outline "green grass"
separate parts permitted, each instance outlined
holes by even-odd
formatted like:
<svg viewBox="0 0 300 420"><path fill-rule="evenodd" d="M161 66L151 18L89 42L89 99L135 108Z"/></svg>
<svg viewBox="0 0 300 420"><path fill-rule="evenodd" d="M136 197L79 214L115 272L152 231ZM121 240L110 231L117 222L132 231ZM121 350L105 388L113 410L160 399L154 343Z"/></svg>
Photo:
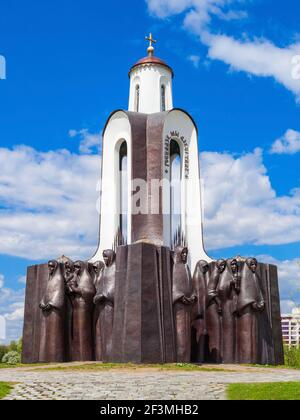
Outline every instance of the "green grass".
<svg viewBox="0 0 300 420"><path fill-rule="evenodd" d="M0 382L0 400L7 396L13 388L12 384L11 384Z"/></svg>
<svg viewBox="0 0 300 420"><path fill-rule="evenodd" d="M249 400L251 401L258 400L262 401L265 400L269 401L290 400L300 400L300 382L290 382L288 383L273 383L251 384L233 384L228 386L227 391L227 396L229 400L238 401L245 401Z"/></svg>
<svg viewBox="0 0 300 420"><path fill-rule="evenodd" d="M165 371L178 371L176 370L184 371L207 372L236 372L233 370L231 370L214 367L202 367L197 365L191 364L169 364L159 365L143 364L139 365L135 364L125 364L103 363L91 363L93 364L71 365L67 365L69 364L58 366L48 367L42 370L45 371L93 371L116 370L128 370L153 369Z"/></svg>
<svg viewBox="0 0 300 420"><path fill-rule="evenodd" d="M49 364L18 364L14 365L2 363L0 363L0 369L6 369L23 368L33 367L44 366L49 366Z"/></svg>

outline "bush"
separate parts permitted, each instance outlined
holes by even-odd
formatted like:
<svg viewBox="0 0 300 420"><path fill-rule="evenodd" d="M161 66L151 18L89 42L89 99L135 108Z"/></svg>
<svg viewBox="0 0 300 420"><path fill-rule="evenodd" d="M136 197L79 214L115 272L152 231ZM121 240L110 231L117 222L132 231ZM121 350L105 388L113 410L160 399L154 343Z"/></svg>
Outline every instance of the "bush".
<svg viewBox="0 0 300 420"><path fill-rule="evenodd" d="M300 348L292 347L290 350L288 346L286 346L285 349L285 365L289 367L296 368L300 368Z"/></svg>
<svg viewBox="0 0 300 420"><path fill-rule="evenodd" d="M11 365L15 365L21 363L21 357L19 353L14 351L12 351L8 353L4 355L4 356L2 359L2 363L8 364Z"/></svg>
<svg viewBox="0 0 300 420"><path fill-rule="evenodd" d="M4 356L8 351L8 347L4 345L0 345L0 364Z"/></svg>

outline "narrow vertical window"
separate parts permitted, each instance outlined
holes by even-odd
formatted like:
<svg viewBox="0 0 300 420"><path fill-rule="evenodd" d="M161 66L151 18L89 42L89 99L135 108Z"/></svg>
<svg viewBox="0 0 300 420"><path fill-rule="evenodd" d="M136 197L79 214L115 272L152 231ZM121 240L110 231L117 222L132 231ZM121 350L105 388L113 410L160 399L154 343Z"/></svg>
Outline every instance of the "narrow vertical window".
<svg viewBox="0 0 300 420"><path fill-rule="evenodd" d="M162 85L161 88L161 108L162 112L165 112L166 110L166 89L165 85Z"/></svg>
<svg viewBox="0 0 300 420"><path fill-rule="evenodd" d="M140 98L140 85L136 85L135 92L135 111L138 112L139 112Z"/></svg>
<svg viewBox="0 0 300 420"><path fill-rule="evenodd" d="M119 223L120 231L125 241L127 237L128 209L128 179L127 156L127 143L123 142L120 149L119 161L120 181L119 195L120 205L120 216Z"/></svg>

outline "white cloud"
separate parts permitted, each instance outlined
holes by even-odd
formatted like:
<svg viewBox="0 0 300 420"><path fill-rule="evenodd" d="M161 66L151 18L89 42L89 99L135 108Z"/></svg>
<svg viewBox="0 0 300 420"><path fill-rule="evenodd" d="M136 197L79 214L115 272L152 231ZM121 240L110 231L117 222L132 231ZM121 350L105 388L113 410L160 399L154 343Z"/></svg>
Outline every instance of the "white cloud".
<svg viewBox="0 0 300 420"><path fill-rule="evenodd" d="M295 302L300 303L300 258L291 260L285 260L281 261L270 256L258 255L257 259L263 262L275 265L278 267L278 273L280 288L281 300L285 301L285 305L289 305L292 309L296 304Z"/></svg>
<svg viewBox="0 0 300 420"><path fill-rule="evenodd" d="M249 153L239 157L235 157L227 153L215 153L205 152L201 154L202 174L204 181L204 198L205 220L204 227L206 248L210 250L249 244L256 245L274 245L294 243L300 241L300 189L295 189L287 196L278 196L272 186L266 168L263 163L263 155L261 150L257 149L253 153Z"/></svg>
<svg viewBox="0 0 300 420"><path fill-rule="evenodd" d="M0 289L2 289L4 285L4 277L1 273L0 275Z"/></svg>
<svg viewBox="0 0 300 420"><path fill-rule="evenodd" d="M102 140L102 135L100 134L94 134L90 133L88 129L76 130L75 131L74 129L69 131L69 136L72 138L79 138L80 140L79 151L83 154L91 154L96 151L96 152L100 153L101 152Z"/></svg>
<svg viewBox="0 0 300 420"><path fill-rule="evenodd" d="M83 155L73 154L65 150L43 153L28 147L20 146L13 149L0 149L0 200L1 204L0 215L0 253L32 259L45 259L65 254L74 257L90 257L97 242L99 223L99 216L96 209L96 205L99 195L96 188L100 173L100 157L93 155Z"/></svg>
<svg viewBox="0 0 300 420"><path fill-rule="evenodd" d="M200 64L201 57L198 55L191 55L187 57L189 58L188 59L191 63L192 61L193 66L198 69Z"/></svg>
<svg viewBox="0 0 300 420"><path fill-rule="evenodd" d="M18 281L18 283L22 284L26 284L27 279L26 276L19 276Z"/></svg>
<svg viewBox="0 0 300 420"><path fill-rule="evenodd" d="M298 308L298 306L294 301L288 300L282 300L281 303L281 314L283 314L287 315L292 314L293 310L297 308Z"/></svg>
<svg viewBox="0 0 300 420"><path fill-rule="evenodd" d="M287 154L292 155L297 153L300 152L300 132L290 129L286 131L286 132L282 137L276 140L272 146L271 151L269 151L273 154Z"/></svg>
<svg viewBox="0 0 300 420"><path fill-rule="evenodd" d="M300 55L300 43L296 42L283 48L277 46L269 40L265 39L245 38L245 36L236 39L223 33L220 28L213 27L212 22L212 15L222 20L242 19L248 14L244 11L236 10L233 8L235 4L240 5L244 2L232 0L183 0L179 2L175 0L146 0L150 12L159 18L164 19L180 13L184 13L183 22L183 27L187 30L197 35L202 43L208 47L208 57L212 60L218 60L222 61L229 66L231 70L242 71L255 76L272 78L294 94L298 102L300 99L300 60L296 60Z"/></svg>
<svg viewBox="0 0 300 420"><path fill-rule="evenodd" d="M271 77L281 84L287 89L296 95L297 100L300 100L300 80L293 77L293 68L292 61L294 56L300 52L300 43L293 44L285 48L279 48L271 42L267 40L259 40L247 41L239 40L223 35L210 35L205 38L209 47L208 55L210 59L216 60L220 60L229 65L232 70L245 72L255 76L266 77Z"/></svg>
<svg viewBox="0 0 300 420"><path fill-rule="evenodd" d="M5 276L1 275L2 280L2 284L0 288L0 316L4 317L6 321L6 342L9 342L13 340L17 340L22 334L24 311L24 301L25 293L24 289L17 290L13 290L5 287L4 282L4 277Z"/></svg>

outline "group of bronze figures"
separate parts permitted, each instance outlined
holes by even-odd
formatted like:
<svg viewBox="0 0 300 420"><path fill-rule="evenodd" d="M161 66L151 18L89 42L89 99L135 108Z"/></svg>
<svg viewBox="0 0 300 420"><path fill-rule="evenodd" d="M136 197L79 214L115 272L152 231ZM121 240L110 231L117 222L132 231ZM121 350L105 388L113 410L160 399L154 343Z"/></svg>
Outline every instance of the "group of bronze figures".
<svg viewBox="0 0 300 420"><path fill-rule="evenodd" d="M114 309L115 271L115 251L108 250L103 253L104 262L92 263L80 261L74 263L70 260L60 261L53 260L48 263L49 276L45 294L40 304L40 308L43 313L43 322L41 335L39 356L41 361L51 362L60 361L101 361L107 358L107 354L111 353Z"/></svg>
<svg viewBox="0 0 300 420"><path fill-rule="evenodd" d="M269 360L268 348L272 347L272 328L268 308L268 298L259 271L259 264L255 258L246 259L240 258L211 262L201 261L197 264L193 277L188 266L188 248L184 246L177 246L174 252L170 252L171 281L170 288L172 326L169 327L174 337L175 361L183 363L195 362L228 363L263 363ZM115 250L106 250L103 254L103 262L92 263L79 261L75 263L68 259L49 261L48 266L48 279L40 307L42 316L39 337L39 361L51 362L70 361L113 361L114 347L118 345L113 339L116 299L115 299L117 264ZM121 316L128 317L128 305Z"/></svg>

